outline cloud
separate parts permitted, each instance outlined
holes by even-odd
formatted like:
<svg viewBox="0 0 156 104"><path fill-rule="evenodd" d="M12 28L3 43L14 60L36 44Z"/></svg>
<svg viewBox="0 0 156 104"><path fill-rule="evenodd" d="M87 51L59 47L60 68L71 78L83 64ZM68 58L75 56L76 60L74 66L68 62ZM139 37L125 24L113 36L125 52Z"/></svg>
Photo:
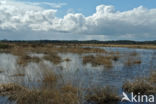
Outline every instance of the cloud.
<svg viewBox="0 0 156 104"><path fill-rule="evenodd" d="M48 6L52 8L60 8L68 4L64 3L57 3L43 2L24 2L29 5L42 6Z"/></svg>
<svg viewBox="0 0 156 104"><path fill-rule="evenodd" d="M116 10L115 10L114 6L110 5L100 5L96 7L96 12L90 16L86 16L80 13L67 13L64 17L60 18L55 15L57 13L57 9L66 4L64 3L57 5L53 3L44 2L42 3L50 6L55 7L55 9L45 9L45 8L41 6L41 3L28 3L16 1L6 0L1 0L0 3L0 31L32 31L32 33L37 32L44 31L50 34L50 33L71 34L82 34L87 36L85 37L95 37L93 36L88 36L90 35L94 35L100 37L105 37L110 38L112 39L117 37L126 38L126 36L133 39L138 38L144 38L148 36L151 37L155 37L156 29L155 30L156 24L156 9L149 9L145 8L142 6L140 6L131 10L121 12ZM103 35L104 36L99 36L99 35Z"/></svg>

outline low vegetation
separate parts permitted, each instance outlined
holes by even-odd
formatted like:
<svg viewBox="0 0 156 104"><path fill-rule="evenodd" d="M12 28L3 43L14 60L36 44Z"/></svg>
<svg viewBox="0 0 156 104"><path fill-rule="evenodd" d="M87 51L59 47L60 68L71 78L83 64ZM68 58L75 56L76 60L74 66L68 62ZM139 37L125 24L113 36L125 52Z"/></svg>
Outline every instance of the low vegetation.
<svg viewBox="0 0 156 104"><path fill-rule="evenodd" d="M8 96L10 100L12 100L16 101L17 104L78 104L79 99L78 98L77 93L77 89L72 86L69 85L61 87L60 89L41 89L43 90L35 89L29 89L22 86L15 84L11 83L9 84L1 84L0 87L0 95L3 96Z"/></svg>
<svg viewBox="0 0 156 104"><path fill-rule="evenodd" d="M57 53L48 53L50 54L46 54L44 57L44 59L52 62L55 64L59 64L62 60L60 56L57 55Z"/></svg>
<svg viewBox="0 0 156 104"><path fill-rule="evenodd" d="M26 54L22 54L24 55L18 57L17 63L20 65L24 66L31 62L39 63L41 60L39 57L32 57Z"/></svg>
<svg viewBox="0 0 156 104"><path fill-rule="evenodd" d="M107 87L101 88L92 89L89 91L88 92L87 97L86 95L86 100L88 104L117 104L120 100L120 99L117 95L117 93L114 88L112 88L108 86Z"/></svg>
<svg viewBox="0 0 156 104"><path fill-rule="evenodd" d="M104 66L109 69L113 67L113 63L111 62L116 61L117 61L119 57L117 56L108 55L108 56L99 55L93 56L95 55L90 55L88 56L84 56L83 59L83 64L91 63L93 66L105 65Z"/></svg>
<svg viewBox="0 0 156 104"><path fill-rule="evenodd" d="M2 44L1 42L0 47L0 49L6 49L11 48L11 46L7 44Z"/></svg>
<svg viewBox="0 0 156 104"><path fill-rule="evenodd" d="M125 59L124 65L127 66L129 66L138 65L142 63L140 56L137 52L133 52L126 54L126 56L123 56L128 59Z"/></svg>
<svg viewBox="0 0 156 104"><path fill-rule="evenodd" d="M133 81L129 81L125 82L123 86L123 90L129 92L129 93L132 92L136 94L140 93L141 94L155 94L156 92L156 82L155 84L156 79L155 74L156 76L155 72L155 70L150 76L149 78L145 78L137 79Z"/></svg>
<svg viewBox="0 0 156 104"><path fill-rule="evenodd" d="M63 46L59 48L58 51L58 52L63 53L74 53L78 54L87 53L105 53L107 52L103 49L97 48L85 48L77 46L75 47L76 46L72 47L74 46L64 47Z"/></svg>
<svg viewBox="0 0 156 104"><path fill-rule="evenodd" d="M45 88L51 88L55 87L56 84L58 79L58 76L54 74L55 73L51 70L44 70L43 75L42 86L40 86L44 89Z"/></svg>

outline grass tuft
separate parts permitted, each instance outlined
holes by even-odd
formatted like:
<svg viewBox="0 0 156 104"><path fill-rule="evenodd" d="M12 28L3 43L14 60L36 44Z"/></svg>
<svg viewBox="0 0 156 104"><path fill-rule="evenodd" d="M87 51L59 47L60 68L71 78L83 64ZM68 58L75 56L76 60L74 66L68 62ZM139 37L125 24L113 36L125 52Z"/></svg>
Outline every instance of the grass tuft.
<svg viewBox="0 0 156 104"><path fill-rule="evenodd" d="M116 91L112 88L107 86L108 87L106 87L99 89L100 88L93 89L90 91L86 97L86 100L88 104L117 104L117 103L120 99L117 95Z"/></svg>

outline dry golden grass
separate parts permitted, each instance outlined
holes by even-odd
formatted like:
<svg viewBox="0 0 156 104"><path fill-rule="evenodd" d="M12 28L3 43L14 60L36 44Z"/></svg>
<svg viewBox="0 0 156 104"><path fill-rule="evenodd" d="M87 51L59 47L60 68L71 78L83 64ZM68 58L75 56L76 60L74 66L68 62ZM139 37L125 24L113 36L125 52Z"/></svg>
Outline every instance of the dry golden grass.
<svg viewBox="0 0 156 104"><path fill-rule="evenodd" d="M79 54L86 53L106 53L106 51L102 49L98 48L87 48L79 47L75 47L69 46L71 47L67 47L61 46L63 47L58 48L58 52L65 53L75 53Z"/></svg>
<svg viewBox="0 0 156 104"><path fill-rule="evenodd" d="M90 104L90 103L93 104L117 104L120 100L120 98L118 97L116 92L115 89L112 88L107 86L107 87L99 89L100 88L92 89L91 88L91 92L90 90L86 97L86 101Z"/></svg>
<svg viewBox="0 0 156 104"><path fill-rule="evenodd" d="M105 53L106 51L102 49L96 48L84 48L79 46L79 44L62 44L56 45L58 44L53 44L45 43L47 44L31 43L19 43L21 44L15 43L8 43L8 45L12 48L7 48L7 51L11 53L15 53L16 55L24 53L32 52L37 53L47 53L47 54L59 52L62 53L75 53L79 54L86 53ZM1 51L5 51L3 50L1 50L0 48ZM24 52L21 52L22 51Z"/></svg>
<svg viewBox="0 0 156 104"><path fill-rule="evenodd" d="M62 62L62 60L60 56L59 56L55 53L49 53L51 54L46 54L44 57L45 60L48 60L54 63L55 64L60 64L58 63Z"/></svg>
<svg viewBox="0 0 156 104"><path fill-rule="evenodd" d="M10 100L12 100L16 101L17 104L78 104L79 100L77 94L77 89L72 86L69 85L65 86L64 86L60 89L31 89L25 88L22 86L15 84L4 84L0 85L0 95L3 96L8 96Z"/></svg>
<svg viewBox="0 0 156 104"><path fill-rule="evenodd" d="M112 61L112 57L110 56L106 56L98 55L96 56L90 55L88 56L84 56L83 59L83 64L91 63L94 67L95 66L103 65L107 68L112 68L113 66Z"/></svg>
<svg viewBox="0 0 156 104"><path fill-rule="evenodd" d="M155 71L153 72L152 73L149 77L150 78L145 78L137 79L132 82L128 81L123 84L123 90L127 91L128 92L132 92L136 94L140 93L141 94L155 94L156 92L156 73L155 75L156 72Z"/></svg>
<svg viewBox="0 0 156 104"><path fill-rule="evenodd" d="M141 94L151 94L152 92L152 94L155 93L156 93L156 88L155 90L154 86L151 86L153 85L144 80L136 80L133 82L128 82L124 83L123 88L124 90L128 92L132 92L136 94L140 93Z"/></svg>
<svg viewBox="0 0 156 104"><path fill-rule="evenodd" d="M39 63L41 60L39 57L32 57L25 54L24 54L20 56L19 55L17 62L18 64L24 66L31 62Z"/></svg>
<svg viewBox="0 0 156 104"><path fill-rule="evenodd" d="M151 83L156 84L156 71L155 71L151 72L151 73L148 79Z"/></svg>
<svg viewBox="0 0 156 104"><path fill-rule="evenodd" d="M134 48L147 49L156 49L156 45L152 44L154 45L150 44L141 44L143 45L139 44L134 44L136 45L132 44L79 44L82 46L88 46L101 47L121 47L130 48Z"/></svg>
<svg viewBox="0 0 156 104"><path fill-rule="evenodd" d="M57 74L56 76L52 70L44 70L43 76L42 87L43 88L51 88L55 87L56 84L58 79Z"/></svg>

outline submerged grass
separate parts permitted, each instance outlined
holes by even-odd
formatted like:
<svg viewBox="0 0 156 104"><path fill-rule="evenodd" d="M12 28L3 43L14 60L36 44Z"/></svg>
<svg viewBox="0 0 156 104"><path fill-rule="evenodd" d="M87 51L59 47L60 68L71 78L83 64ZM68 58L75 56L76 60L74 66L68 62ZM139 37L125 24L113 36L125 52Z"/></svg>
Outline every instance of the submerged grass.
<svg viewBox="0 0 156 104"><path fill-rule="evenodd" d="M58 53L48 53L50 54L46 54L44 57L45 60L48 60L54 63L55 64L59 64L61 61L62 63L62 61L61 57L56 54Z"/></svg>
<svg viewBox="0 0 156 104"><path fill-rule="evenodd" d="M21 56L20 55L17 61L18 64L24 66L31 62L39 63L41 60L39 57L32 57L28 55L25 54Z"/></svg>
<svg viewBox="0 0 156 104"><path fill-rule="evenodd" d="M118 59L118 57L114 56L116 57L112 56L107 56L99 55L93 56L95 55L91 55L87 56L84 56L83 59L83 64L91 63L93 66L105 65L104 66L109 69L113 67L113 63L112 62L113 60L117 61Z"/></svg>
<svg viewBox="0 0 156 104"><path fill-rule="evenodd" d="M142 62L140 56L137 52L131 52L129 53L125 55L127 56L123 56L127 59L124 60L124 65L127 66L140 65Z"/></svg>

